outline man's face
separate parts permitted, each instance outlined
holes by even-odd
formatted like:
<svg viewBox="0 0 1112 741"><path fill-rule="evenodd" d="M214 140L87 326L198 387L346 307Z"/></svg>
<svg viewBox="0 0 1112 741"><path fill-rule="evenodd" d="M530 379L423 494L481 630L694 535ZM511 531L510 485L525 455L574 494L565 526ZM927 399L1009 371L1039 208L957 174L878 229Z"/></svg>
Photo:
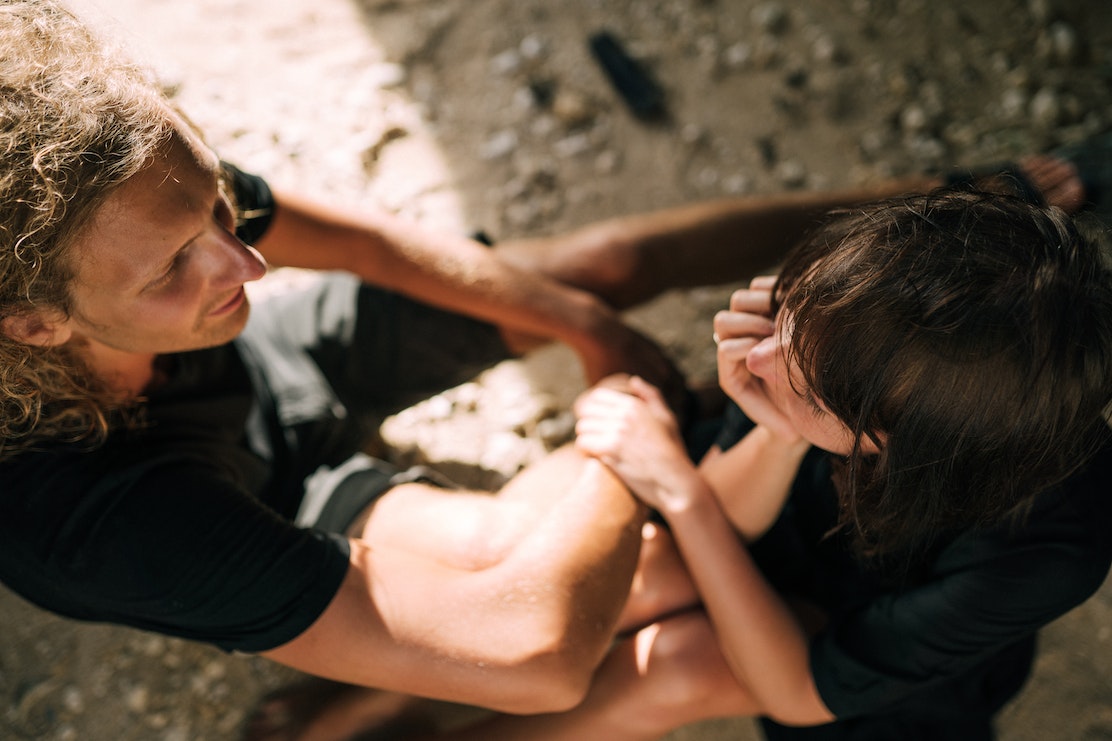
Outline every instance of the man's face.
<svg viewBox="0 0 1112 741"><path fill-rule="evenodd" d="M234 218L230 205L218 189L218 161L214 154L188 134L175 134L152 163L113 193L95 214L70 251L75 278L71 286L73 313L62 326L61 338L130 353L164 353L221 345L235 337L244 327L249 310L243 283L261 278L267 268L262 256L233 236Z"/></svg>

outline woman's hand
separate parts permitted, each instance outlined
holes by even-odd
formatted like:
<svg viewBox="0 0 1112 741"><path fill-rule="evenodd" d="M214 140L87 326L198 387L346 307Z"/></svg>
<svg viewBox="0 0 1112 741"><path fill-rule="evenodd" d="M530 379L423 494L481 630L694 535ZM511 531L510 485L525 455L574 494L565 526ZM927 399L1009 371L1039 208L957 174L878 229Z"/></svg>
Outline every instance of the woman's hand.
<svg viewBox="0 0 1112 741"><path fill-rule="evenodd" d="M775 276L761 276L753 280L748 288L736 291L731 297L729 310L719 312L714 318L719 384L727 395L734 400L750 419L784 440L795 441L801 437L786 415L769 395L768 387L763 380L752 373L747 363L750 352L761 342L780 342L775 321L771 315L771 292L776 280Z"/></svg>
<svg viewBox="0 0 1112 741"><path fill-rule="evenodd" d="M695 488L691 484L698 482L699 476L684 447L675 419L657 389L638 376L603 382L577 399L575 410L578 416L576 445L582 451L598 459L614 471L638 498L650 506L664 512L687 506Z"/></svg>

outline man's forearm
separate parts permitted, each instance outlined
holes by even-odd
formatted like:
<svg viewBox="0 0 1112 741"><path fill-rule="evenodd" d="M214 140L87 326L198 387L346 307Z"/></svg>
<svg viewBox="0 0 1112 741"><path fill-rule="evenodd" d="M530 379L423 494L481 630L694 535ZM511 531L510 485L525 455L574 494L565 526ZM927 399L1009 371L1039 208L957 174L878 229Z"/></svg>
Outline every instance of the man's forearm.
<svg viewBox="0 0 1112 741"><path fill-rule="evenodd" d="M369 283L393 290L429 304L495 324L517 338L532 338L532 342L557 340L568 344L582 358L589 382L618 371L642 372L658 378L671 372L646 341L623 324L619 316L597 296L503 261L491 250L470 239L456 235L433 232L413 222L377 210L354 216L291 195L278 193L271 227L255 246L273 265L352 272ZM621 367L630 359L639 366Z"/></svg>

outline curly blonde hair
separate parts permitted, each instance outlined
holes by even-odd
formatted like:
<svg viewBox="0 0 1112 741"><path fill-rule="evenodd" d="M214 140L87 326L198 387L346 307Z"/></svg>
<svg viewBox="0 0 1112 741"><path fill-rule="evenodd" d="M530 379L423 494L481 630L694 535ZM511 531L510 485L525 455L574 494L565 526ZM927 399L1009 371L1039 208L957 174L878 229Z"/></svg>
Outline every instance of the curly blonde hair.
<svg viewBox="0 0 1112 741"><path fill-rule="evenodd" d="M78 234L113 190L144 168L174 130L168 101L153 77L95 34L71 12L53 0L7 0L0 8L0 219L0 320L43 312L69 316L72 309L69 288L72 276L69 252ZM31 346L0 331L0 460L52 441L100 441L107 435L111 419L129 405L99 384L67 349Z"/></svg>

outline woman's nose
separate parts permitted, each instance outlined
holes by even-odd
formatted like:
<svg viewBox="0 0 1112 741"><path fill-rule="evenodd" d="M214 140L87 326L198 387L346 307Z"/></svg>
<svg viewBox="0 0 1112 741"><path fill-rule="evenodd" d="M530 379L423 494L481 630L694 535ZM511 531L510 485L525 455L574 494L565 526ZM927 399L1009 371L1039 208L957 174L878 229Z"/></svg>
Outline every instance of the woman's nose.
<svg viewBox="0 0 1112 741"><path fill-rule="evenodd" d="M768 378L772 371L778 348L776 337L770 336L762 339L752 348L746 357L746 366L753 375L762 378Z"/></svg>

